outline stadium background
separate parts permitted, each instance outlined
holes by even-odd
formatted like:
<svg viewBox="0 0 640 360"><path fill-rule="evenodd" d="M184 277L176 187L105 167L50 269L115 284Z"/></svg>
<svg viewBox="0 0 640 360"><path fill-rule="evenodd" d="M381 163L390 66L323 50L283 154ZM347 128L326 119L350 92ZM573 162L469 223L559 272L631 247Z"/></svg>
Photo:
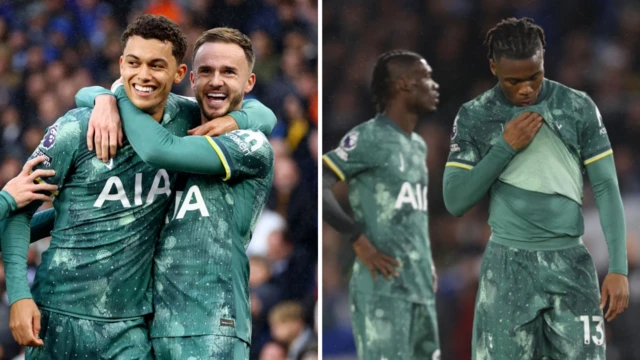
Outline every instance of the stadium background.
<svg viewBox="0 0 640 360"><path fill-rule="evenodd" d="M177 22L185 32L189 43L185 62L191 67L191 52L194 42L204 30L218 26L229 26L239 29L251 37L255 50L257 83L249 98L258 98L277 114L278 124L270 139L276 153L273 188L267 208L257 226L249 251L251 258L251 288L254 334L251 359L285 359L283 348L276 344L269 345L269 354L260 354L264 344L271 341L268 320L269 310L286 300L293 300L303 305L307 325L313 329L317 287L317 167L318 144L317 131L317 44L318 16L316 0L155 0L135 1L61 0L27 1L0 1L0 188L20 171L23 163L36 147L44 134L44 129L74 106L74 94L82 87L98 84L108 88L119 75L118 59L122 51L120 37L127 23L142 13L162 14ZM20 359L20 347L14 342L8 327L9 309L5 292L4 271L0 266L0 359ZM29 273L32 281L41 252L49 245L46 240L32 247L29 256ZM179 94L192 96L188 77L172 90Z"/></svg>
<svg viewBox="0 0 640 360"><path fill-rule="evenodd" d="M495 81L490 72L483 42L486 31L506 16L529 16L545 29L547 43L545 65L547 77L588 93L600 108L612 143L626 215L629 256L631 296L630 306L618 319L607 325L607 360L640 359L640 344L637 333L637 321L640 317L640 171L640 146L637 142L640 137L640 2L620 0L427 0L423 1L403 0L323 0L323 33L323 153L335 147L348 129L375 115L368 88L373 64L380 53L395 48L404 48L416 51L425 57L434 70L434 77L440 85L440 106L437 112L421 120L417 128L428 144L430 230L434 256L439 275L437 302L443 359L469 360L473 313L481 256L489 236L486 199L462 218L455 218L447 213L442 200L442 177L449 146L451 126L460 105L493 86ZM348 274L353 257L350 247L328 225L323 224L323 352L325 360L354 359L355 352L350 328L347 294ZM594 258L601 281L607 269L607 252L589 185L587 184L584 209L586 233L584 238ZM336 189L342 200L347 205L344 186Z"/></svg>

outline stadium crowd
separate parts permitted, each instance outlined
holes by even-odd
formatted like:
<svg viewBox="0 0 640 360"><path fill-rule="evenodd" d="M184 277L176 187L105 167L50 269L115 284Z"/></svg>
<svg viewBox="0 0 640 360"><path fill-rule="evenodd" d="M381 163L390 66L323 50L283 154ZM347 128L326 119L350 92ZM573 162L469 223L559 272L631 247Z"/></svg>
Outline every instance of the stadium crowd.
<svg viewBox="0 0 640 360"><path fill-rule="evenodd" d="M600 108L612 145L625 209L631 298L629 308L616 320L606 325L608 360L640 359L640 343L633 340L635 323L640 314L640 207L640 148L637 144L640 132L640 6L636 1L572 0L559 2L551 0L455 0L397 1L325 0L323 4L323 152L334 148L347 130L373 116L375 112L369 87L371 72L377 56L387 50L401 48L416 51L425 57L434 70L434 78L440 85L440 109L420 121L417 131L428 143L429 190L428 195L432 249L439 277L437 303L442 359L470 359L474 305L482 254L490 234L486 199L462 218L455 218L445 210L442 195L442 177L449 150L451 129L457 111L462 104L495 85L496 81L491 74L483 41L487 31L506 16L531 17L545 29L547 43L545 58L546 77L588 93ZM346 241L327 225L323 223L323 359L355 359L355 349L350 327L347 288L353 253ZM606 274L608 263L607 249L590 186L585 183L585 234L583 238L592 255L601 280ZM347 207L346 187L335 189Z"/></svg>
<svg viewBox="0 0 640 360"><path fill-rule="evenodd" d="M251 359L313 359L318 352L315 325L317 291L317 158L318 154L317 121L317 56L318 6L316 0L146 0L142 1L58 0L28 1L0 1L0 188L16 174L43 137L45 128L74 106L74 96L80 88L93 85L108 87L119 77L118 59L122 52L120 37L127 23L142 13L165 15L180 25L187 37L189 49L184 61L190 66L193 44L204 30L224 25L241 30L251 38L256 56L257 87L245 98L256 98L272 109L279 120L270 138L275 154L273 186L268 204L258 222L248 251L251 270L250 286L253 320ZM4 270L0 265L0 359L19 359L23 350L14 342L9 327L9 309L5 292ZM29 254L29 275L32 282L41 253L49 246L46 239L31 246ZM194 96L186 78L172 89L176 94Z"/></svg>

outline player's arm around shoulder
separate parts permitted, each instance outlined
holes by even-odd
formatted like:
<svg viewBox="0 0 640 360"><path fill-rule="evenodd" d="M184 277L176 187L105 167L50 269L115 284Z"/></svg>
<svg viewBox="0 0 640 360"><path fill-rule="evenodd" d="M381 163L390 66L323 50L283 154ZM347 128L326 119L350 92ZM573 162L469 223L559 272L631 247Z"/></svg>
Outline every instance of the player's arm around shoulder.
<svg viewBox="0 0 640 360"><path fill-rule="evenodd" d="M199 135L218 136L231 131L238 130L253 130L262 132L266 136L270 135L277 122L277 119L273 111L255 99L248 99L243 101L241 109L232 111L226 115L207 122L188 131L188 135Z"/></svg>

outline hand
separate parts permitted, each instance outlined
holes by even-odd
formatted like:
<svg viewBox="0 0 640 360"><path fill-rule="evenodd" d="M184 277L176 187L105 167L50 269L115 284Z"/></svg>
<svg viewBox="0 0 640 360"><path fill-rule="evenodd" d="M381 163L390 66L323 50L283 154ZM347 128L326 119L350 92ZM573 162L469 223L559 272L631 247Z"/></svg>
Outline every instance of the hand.
<svg viewBox="0 0 640 360"><path fill-rule="evenodd" d="M399 267L400 265L395 259L378 251L372 243L368 240L363 233L353 244L353 247L358 257L364 265L368 267L374 280L377 278L376 270L380 272L387 280L391 280L391 275L398 277L399 275L395 269L395 267Z"/></svg>
<svg viewBox="0 0 640 360"><path fill-rule="evenodd" d="M504 138L506 141L514 150L519 151L525 148L532 140L540 128L543 124L543 119L539 114L530 112L524 112L514 119L508 122L504 130Z"/></svg>
<svg viewBox="0 0 640 360"><path fill-rule="evenodd" d="M228 115L226 115L209 121L195 128L188 131L188 135L197 135L218 136L239 129L238 125L234 118Z"/></svg>
<svg viewBox="0 0 640 360"><path fill-rule="evenodd" d="M22 299L17 301L11 306L10 313L10 328L14 338L21 346L43 346L44 344L43 340L39 339L40 323L40 312L32 299Z"/></svg>
<svg viewBox="0 0 640 360"><path fill-rule="evenodd" d="M628 307L629 299L629 288L627 276L621 274L609 273L605 278L602 285L600 309L604 309L608 299L609 304L608 309L605 315L607 321L612 321Z"/></svg>
<svg viewBox="0 0 640 360"><path fill-rule="evenodd" d="M32 172L33 167L46 159L43 155L32 159L26 162L20 174L8 182L3 189L11 195L15 201L18 208L22 208L35 200L50 201L52 200L51 196L43 194L39 194L40 191L46 191L53 192L59 188L55 185L44 183L36 184L34 183L38 178L54 176L56 171L50 170L39 169Z"/></svg>
<svg viewBox="0 0 640 360"><path fill-rule="evenodd" d="M95 138L95 143L96 155L101 161L106 162L115 157L118 146L122 146L123 140L123 131L115 97L110 95L100 95L95 100L95 106L90 118L87 134L87 145L89 150L93 152Z"/></svg>

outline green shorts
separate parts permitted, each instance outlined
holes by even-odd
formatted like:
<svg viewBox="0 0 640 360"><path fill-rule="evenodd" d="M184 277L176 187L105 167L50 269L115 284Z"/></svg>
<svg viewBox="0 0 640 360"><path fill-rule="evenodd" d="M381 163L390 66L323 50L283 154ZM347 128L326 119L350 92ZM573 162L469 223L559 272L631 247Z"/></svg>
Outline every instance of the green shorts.
<svg viewBox="0 0 640 360"><path fill-rule="evenodd" d="M204 336L174 337L152 338L152 344L155 358L159 360L171 359L200 360L216 359L233 360L249 360L249 344L235 337L216 335L202 335Z"/></svg>
<svg viewBox="0 0 640 360"><path fill-rule="evenodd" d="M440 350L435 307L435 302L427 305L412 302L389 296L352 292L350 296L351 306L351 319L359 360L401 359L414 360L440 360Z"/></svg>
<svg viewBox="0 0 640 360"><path fill-rule="evenodd" d="M27 347L25 357L27 359L44 359L48 360L59 359L63 360L88 359L96 360L109 359L120 359L124 360L137 359L152 359L151 350L151 343L149 339L147 327L143 318L118 322L103 322L79 318L45 310L41 310L41 328L39 336L45 342L43 347Z"/></svg>
<svg viewBox="0 0 640 360"><path fill-rule="evenodd" d="M490 242L484 254L476 303L473 336L473 360L547 359L566 360L605 359L605 339L603 314L599 307L600 295L597 275L590 255L584 245L558 250L535 251L518 249Z"/></svg>

